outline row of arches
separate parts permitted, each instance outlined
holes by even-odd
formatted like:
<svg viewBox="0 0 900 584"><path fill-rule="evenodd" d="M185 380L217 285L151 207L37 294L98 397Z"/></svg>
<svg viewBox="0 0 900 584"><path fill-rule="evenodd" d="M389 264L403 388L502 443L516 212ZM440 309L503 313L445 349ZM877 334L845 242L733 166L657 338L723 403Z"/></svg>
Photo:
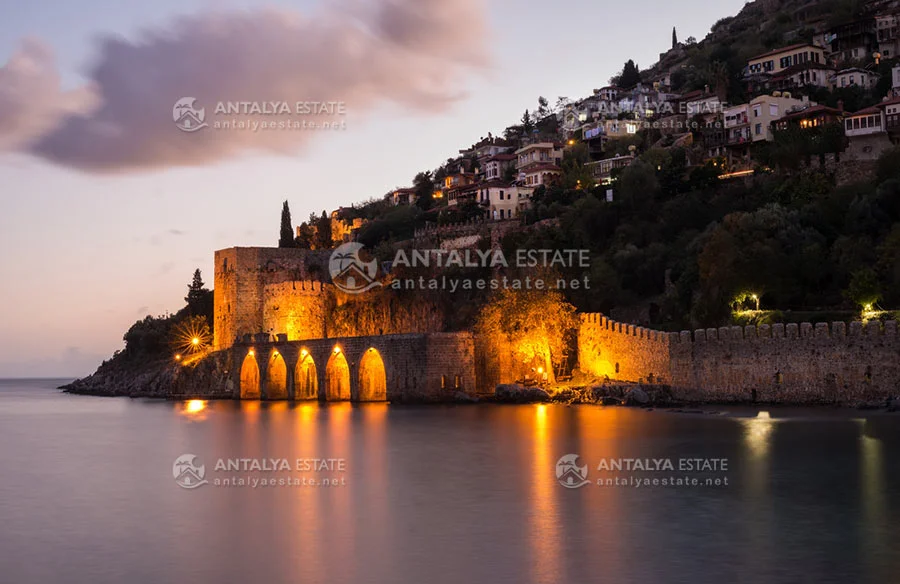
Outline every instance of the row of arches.
<svg viewBox="0 0 900 584"><path fill-rule="evenodd" d="M358 364L358 401L383 401L387 399L386 369L381 355L374 347L363 352ZM325 367L323 398L327 401L351 401L351 368L343 351L335 346ZM311 400L320 398L318 368L311 354L303 349L293 370L294 400ZM271 353L267 363L265 385L268 400L285 400L290 398L288 366L283 355L277 350ZM250 350L243 360L240 373L240 399L261 399L261 374L255 351Z"/></svg>

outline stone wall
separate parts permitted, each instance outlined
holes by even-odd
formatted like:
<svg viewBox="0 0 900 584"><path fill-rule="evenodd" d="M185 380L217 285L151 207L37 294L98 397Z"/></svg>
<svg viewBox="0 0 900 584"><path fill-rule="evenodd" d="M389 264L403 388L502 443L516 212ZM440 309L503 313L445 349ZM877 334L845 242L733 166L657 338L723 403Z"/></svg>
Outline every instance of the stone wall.
<svg viewBox="0 0 900 584"><path fill-rule="evenodd" d="M646 328L614 321L600 314L581 314L581 322L578 338L578 360L580 369L597 377L631 381L649 381L669 383L672 378L668 334Z"/></svg>
<svg viewBox="0 0 900 584"><path fill-rule="evenodd" d="M585 372L614 379L669 384L678 398L694 401L763 401L781 403L846 403L878 401L896 395L900 386L900 339L895 321L862 323L783 324L684 331L680 333L662 333L611 321L600 315L583 315L579 335L579 366Z"/></svg>
<svg viewBox="0 0 900 584"><path fill-rule="evenodd" d="M242 335L264 332L273 335L286 334L290 340L389 334L438 332L444 330L444 316L442 311L422 295L402 299L386 288L377 289L362 295L347 295L327 282L329 251L268 248L232 248L215 252L214 311L215 315L214 350L228 349Z"/></svg>
<svg viewBox="0 0 900 584"><path fill-rule="evenodd" d="M325 400L328 383L328 362L336 353L342 353L350 369L350 399L357 402L360 398L360 385L359 374L362 360L368 351L376 351L384 366L388 402L437 402L454 400L458 392L475 394L474 338L470 332L455 333L413 334L348 337L291 341L282 338L276 339L264 334L247 336L231 348L233 367L228 385L231 391L228 397L241 398L241 369L246 359L253 359L259 369L261 399L271 399L267 385L270 365L275 359L283 359L287 370L287 399L294 399L297 394L294 376L300 359L310 358L315 366L319 400ZM225 394L226 390L222 387L217 393Z"/></svg>
<svg viewBox="0 0 900 584"><path fill-rule="evenodd" d="M236 248L215 251L214 306L214 349L219 350L230 347L239 336L264 331L265 286L289 281L308 280L322 280L328 277L328 260L330 252L283 248Z"/></svg>

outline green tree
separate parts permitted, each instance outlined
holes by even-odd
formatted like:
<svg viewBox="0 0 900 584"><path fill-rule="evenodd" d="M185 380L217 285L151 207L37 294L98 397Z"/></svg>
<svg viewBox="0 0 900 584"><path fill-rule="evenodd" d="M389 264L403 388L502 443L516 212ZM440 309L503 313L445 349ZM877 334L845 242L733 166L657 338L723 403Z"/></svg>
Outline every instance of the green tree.
<svg viewBox="0 0 900 584"><path fill-rule="evenodd" d="M632 59L629 59L625 64L621 73L612 79L613 84L626 89L634 87L641 82L641 75L638 67Z"/></svg>
<svg viewBox="0 0 900 584"><path fill-rule="evenodd" d="M852 274L850 282L844 293L844 297L861 307L870 307L876 304L881 298L881 287L876 272L871 268L867 267L856 271Z"/></svg>
<svg viewBox="0 0 900 584"><path fill-rule="evenodd" d="M527 109L526 109L521 120L521 125L523 134L525 138L530 138L532 133L534 129L534 122L532 116Z"/></svg>
<svg viewBox="0 0 900 584"><path fill-rule="evenodd" d="M323 210L319 218L314 219L314 213L311 217L311 221L314 220L316 227L314 241L314 247L317 249L331 249L333 245L331 225L331 220L325 210Z"/></svg>
<svg viewBox="0 0 900 584"><path fill-rule="evenodd" d="M415 189L416 199L415 203L418 208L424 211L428 210L434 206L434 193L436 189L431 170L417 173L413 180L413 188Z"/></svg>
<svg viewBox="0 0 900 584"><path fill-rule="evenodd" d="M278 248L290 248L295 247L295 243L294 230L292 225L291 214L289 207L288 201L284 201L281 216L280 234Z"/></svg>
<svg viewBox="0 0 900 584"><path fill-rule="evenodd" d="M507 342L511 348L515 359L526 367L539 362L547 374L550 382L554 382L554 364L562 364L568 353L567 334L578 326L575 307L568 303L560 292L554 291L500 289L492 295L477 317L476 330L485 337Z"/></svg>

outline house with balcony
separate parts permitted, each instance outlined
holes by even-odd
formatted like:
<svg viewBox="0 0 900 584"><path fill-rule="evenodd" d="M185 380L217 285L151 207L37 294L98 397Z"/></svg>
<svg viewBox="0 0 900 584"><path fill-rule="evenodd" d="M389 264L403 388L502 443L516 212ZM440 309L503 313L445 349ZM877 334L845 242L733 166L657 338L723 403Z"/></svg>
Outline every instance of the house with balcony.
<svg viewBox="0 0 900 584"><path fill-rule="evenodd" d="M394 190L391 194L391 201L394 206L415 204L417 197L415 188L400 188Z"/></svg>
<svg viewBox="0 0 900 584"><path fill-rule="evenodd" d="M848 68L837 72L834 76L832 85L836 88L842 88L858 86L866 90L874 88L878 80L878 75L871 71L859 68Z"/></svg>
<svg viewBox="0 0 900 584"><path fill-rule="evenodd" d="M875 22L877 45L877 50L881 53L883 58L894 58L900 55L900 22L900 15L896 12L886 12L875 16Z"/></svg>
<svg viewBox="0 0 900 584"><path fill-rule="evenodd" d="M767 89L780 90L791 90L812 87L831 89L831 81L837 69L824 63L809 62L790 67L772 76L766 85Z"/></svg>
<svg viewBox="0 0 900 584"><path fill-rule="evenodd" d="M772 123L776 131L780 131L795 127L802 129L811 129L820 128L829 124L838 123L842 123L844 112L840 110L822 105L812 105L786 114Z"/></svg>
<svg viewBox="0 0 900 584"><path fill-rule="evenodd" d="M599 89L594 90L594 94L598 96L602 101L611 102L618 101L619 95L624 91L617 87L611 86L607 86Z"/></svg>
<svg viewBox="0 0 900 584"><path fill-rule="evenodd" d="M750 105L746 103L726 108L723 113L723 127L725 132L726 154L729 166L734 169L742 170L749 167L751 161L749 149L752 142L750 119Z"/></svg>
<svg viewBox="0 0 900 584"><path fill-rule="evenodd" d="M756 91L768 88L771 79L796 66L808 63L819 64L827 64L824 48L808 43L800 43L767 52L749 59L744 74L744 79L750 91Z"/></svg>
<svg viewBox="0 0 900 584"><path fill-rule="evenodd" d="M619 156L588 163L586 165L591 171L596 184L606 185L611 184L613 171L624 168L632 164L635 159L635 155L627 155L625 156Z"/></svg>
<svg viewBox="0 0 900 584"><path fill-rule="evenodd" d="M464 167L460 167L459 171L445 176L442 191L443 196L447 199L448 206L453 206L467 199L474 199L474 194L470 194L466 189L477 182L476 174L472 172L467 172Z"/></svg>
<svg viewBox="0 0 900 584"><path fill-rule="evenodd" d="M540 142L524 146L516 151L516 168L520 183L528 187L535 187L552 183L561 173L560 165L563 155L563 145L555 142Z"/></svg>
<svg viewBox="0 0 900 584"><path fill-rule="evenodd" d="M900 143L900 98L895 98L884 101L876 106L883 110L884 114L884 124L889 137L894 144Z"/></svg>
<svg viewBox="0 0 900 584"><path fill-rule="evenodd" d="M830 46L829 59L833 62L838 64L869 59L877 47L876 21L872 16L854 21L840 24L828 30L825 37Z"/></svg>

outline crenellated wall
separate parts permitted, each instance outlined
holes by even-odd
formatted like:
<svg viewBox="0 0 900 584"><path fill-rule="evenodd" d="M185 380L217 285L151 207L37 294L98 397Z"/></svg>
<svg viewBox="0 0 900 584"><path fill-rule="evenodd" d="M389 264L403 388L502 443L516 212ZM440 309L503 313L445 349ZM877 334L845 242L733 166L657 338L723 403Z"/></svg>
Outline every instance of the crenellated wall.
<svg viewBox="0 0 900 584"><path fill-rule="evenodd" d="M597 313L580 314L581 321L578 339L578 361L581 370L600 377L632 381L647 381L652 379L657 382L668 383L672 379L669 346L669 334L634 325L617 322Z"/></svg>
<svg viewBox="0 0 900 584"><path fill-rule="evenodd" d="M582 370L601 377L607 375L612 379L671 384L677 397L697 401L739 401L752 400L787 403L878 401L897 394L900 387L900 342L896 322L845 323L783 324L707 329L677 333L664 333L615 322L596 314L582 315L579 337L579 363Z"/></svg>
<svg viewBox="0 0 900 584"><path fill-rule="evenodd" d="M264 331L265 286L291 281L323 279L328 277L328 260L330 252L304 250L289 248L244 248L237 247L215 251L214 308L214 349L218 350L230 347L239 336Z"/></svg>

